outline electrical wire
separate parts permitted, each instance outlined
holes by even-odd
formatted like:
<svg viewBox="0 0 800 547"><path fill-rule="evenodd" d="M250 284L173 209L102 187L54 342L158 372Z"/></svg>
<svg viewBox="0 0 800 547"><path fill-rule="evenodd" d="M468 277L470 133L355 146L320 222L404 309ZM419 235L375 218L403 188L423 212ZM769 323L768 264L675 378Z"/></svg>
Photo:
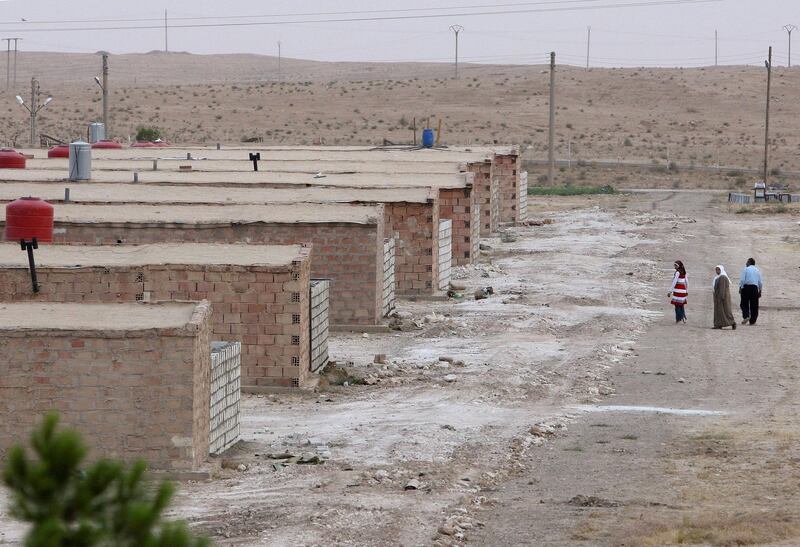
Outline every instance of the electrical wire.
<svg viewBox="0 0 800 547"><path fill-rule="evenodd" d="M375 21L395 21L463 17L538 13L569 12L606 9L625 9L647 7L702 4L723 2L725 0L647 0L642 2L617 2L600 5L566 6L547 8L516 9L493 11L459 12L436 14L402 15L366 17L352 17L300 20L258 21L235 22L197 23L166 25L171 29L271 26L278 25L309 23L341 23ZM103 31L136 30L163 30L165 25L127 25L125 26L107 26L48 28L27 28L9 29L5 32L25 33L30 32L80 32Z"/></svg>

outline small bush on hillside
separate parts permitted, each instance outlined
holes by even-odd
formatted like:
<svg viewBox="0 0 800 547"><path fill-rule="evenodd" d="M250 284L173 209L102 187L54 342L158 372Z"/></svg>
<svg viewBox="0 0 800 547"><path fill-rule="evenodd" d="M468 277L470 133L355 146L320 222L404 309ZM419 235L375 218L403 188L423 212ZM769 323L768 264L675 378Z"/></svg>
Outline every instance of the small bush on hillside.
<svg viewBox="0 0 800 547"><path fill-rule="evenodd" d="M154 127L138 126L136 136L136 140L141 142L150 141L154 141L162 138L160 129Z"/></svg>

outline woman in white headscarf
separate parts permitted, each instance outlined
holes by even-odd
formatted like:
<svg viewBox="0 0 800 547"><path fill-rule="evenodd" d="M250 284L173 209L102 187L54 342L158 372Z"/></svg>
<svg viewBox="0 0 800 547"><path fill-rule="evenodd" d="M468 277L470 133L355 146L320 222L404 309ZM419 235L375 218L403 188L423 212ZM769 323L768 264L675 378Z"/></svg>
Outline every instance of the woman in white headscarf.
<svg viewBox="0 0 800 547"><path fill-rule="evenodd" d="M713 291L714 313L714 329L720 329L730 326L734 331L736 328L736 321L732 312L731 306L730 289L730 281L723 265L716 265L716 274L712 283Z"/></svg>

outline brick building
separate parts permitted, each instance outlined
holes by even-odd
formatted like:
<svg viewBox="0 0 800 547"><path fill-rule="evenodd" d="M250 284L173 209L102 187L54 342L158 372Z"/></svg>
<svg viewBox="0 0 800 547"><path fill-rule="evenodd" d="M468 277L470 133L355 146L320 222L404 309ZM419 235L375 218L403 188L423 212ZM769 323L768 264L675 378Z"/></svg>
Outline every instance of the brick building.
<svg viewBox="0 0 800 547"><path fill-rule="evenodd" d="M36 303L0 303L0 458L13 444L25 441L46 412L56 410L61 414L64 425L78 429L93 449L92 456L119 458L126 460L145 458L153 468L171 470L198 470L207 461L209 453L210 381L209 303L119 304Z"/></svg>
<svg viewBox="0 0 800 547"><path fill-rule="evenodd" d="M218 243L245 243L277 245L313 244L311 277L331 279L331 323L341 326L377 325L383 317L384 237L385 222L383 206L328 204L194 206L190 205L153 206L149 205L89 205L63 204L56 207L54 238L57 243L106 245L111 244L137 244L175 242ZM4 223L4 209L0 214Z"/></svg>
<svg viewBox="0 0 800 547"><path fill-rule="evenodd" d="M395 238L397 291L402 294L429 294L436 291L436 276L439 270L431 257L439 257L439 246L433 235L435 221L453 219L453 258L456 264L470 263L478 245L477 230L473 217L472 199L464 177L457 177L454 182L460 186L453 188L406 187L362 188L318 186L311 187L247 188L197 187L151 185L143 193L141 185L127 184L89 184L70 189L70 202L84 204L134 204L138 203L228 205L241 204L351 203L355 204L384 205L385 217L384 236ZM37 184L9 183L0 187L0 201L8 201L31 192L53 203L64 202L64 183L41 183Z"/></svg>
<svg viewBox="0 0 800 547"><path fill-rule="evenodd" d="M310 358L312 337L309 309L311 266L310 249L298 246L232 245L186 243L132 246L44 245L37 251L37 274L40 291L32 292L26 255L15 244L0 244L0 302L21 301L97 303L152 301L207 300L212 304L211 331L215 341L241 341L242 385L247 392L264 387L305 387L312 379Z"/></svg>

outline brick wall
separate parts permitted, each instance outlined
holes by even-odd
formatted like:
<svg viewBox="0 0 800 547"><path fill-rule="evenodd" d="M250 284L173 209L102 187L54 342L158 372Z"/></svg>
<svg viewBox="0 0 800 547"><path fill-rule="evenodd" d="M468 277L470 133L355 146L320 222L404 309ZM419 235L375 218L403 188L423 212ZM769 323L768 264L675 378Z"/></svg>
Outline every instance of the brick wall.
<svg viewBox="0 0 800 547"><path fill-rule="evenodd" d="M71 243L94 244L184 242L215 243L296 244L313 243L312 277L332 279L331 322L335 325L376 325L381 321L382 295L378 281L382 279L384 222L382 214L375 225L344 223L285 224L269 223L231 224L226 225L129 223L56 222L54 238L57 243Z"/></svg>
<svg viewBox="0 0 800 547"><path fill-rule="evenodd" d="M464 265L472 263L473 258L477 256L479 243L481 235L480 216L481 211L478 202L478 194L473 183L473 187L444 189L439 190L440 220L451 220L453 233L452 244L453 265Z"/></svg>
<svg viewBox="0 0 800 547"><path fill-rule="evenodd" d="M12 445L25 439L47 411L56 410L62 415L62 424L79 430L92 450L92 457L106 457L127 460L146 459L154 469L181 470L199 469L209 455L210 368L209 305L204 302L198 305L190 323L184 327L134 330L0 330L0 457Z"/></svg>
<svg viewBox="0 0 800 547"><path fill-rule="evenodd" d="M519 178L519 205L518 214L519 222L524 222L527 218L528 187L528 175L527 171L521 171Z"/></svg>
<svg viewBox="0 0 800 547"><path fill-rule="evenodd" d="M501 224L517 224L521 222L519 215L519 186L520 158L518 154L499 155L499 154L494 156L493 162L494 166L494 175L497 179L499 183L500 199L500 218L499 220Z"/></svg>
<svg viewBox="0 0 800 547"><path fill-rule="evenodd" d="M435 258L438 254L439 199L436 198L427 203L415 203L399 202L386 204L386 217L387 229L390 227L395 246L395 276L397 293L407 295L431 294L436 290L438 275L438 264Z"/></svg>
<svg viewBox="0 0 800 547"><path fill-rule="evenodd" d="M496 225L498 220L492 218L493 212L498 210L492 207L492 195L491 186L494 179L494 164L488 160L484 162L475 162L467 164L467 171L474 174L473 191L475 194L475 203L480 211L480 237L490 237L495 230L491 227Z"/></svg>
<svg viewBox="0 0 800 547"><path fill-rule="evenodd" d="M37 294L31 291L28 270L20 268L0 268L0 301L99 302L132 302L142 299L153 301L209 300L213 307L211 326L215 340L242 342L243 390L250 391L269 386L286 387L305 386L310 378L310 328L309 305L310 270L309 249L304 249L304 254L290 266L170 265L152 265L129 267L36 268L41 291Z"/></svg>

